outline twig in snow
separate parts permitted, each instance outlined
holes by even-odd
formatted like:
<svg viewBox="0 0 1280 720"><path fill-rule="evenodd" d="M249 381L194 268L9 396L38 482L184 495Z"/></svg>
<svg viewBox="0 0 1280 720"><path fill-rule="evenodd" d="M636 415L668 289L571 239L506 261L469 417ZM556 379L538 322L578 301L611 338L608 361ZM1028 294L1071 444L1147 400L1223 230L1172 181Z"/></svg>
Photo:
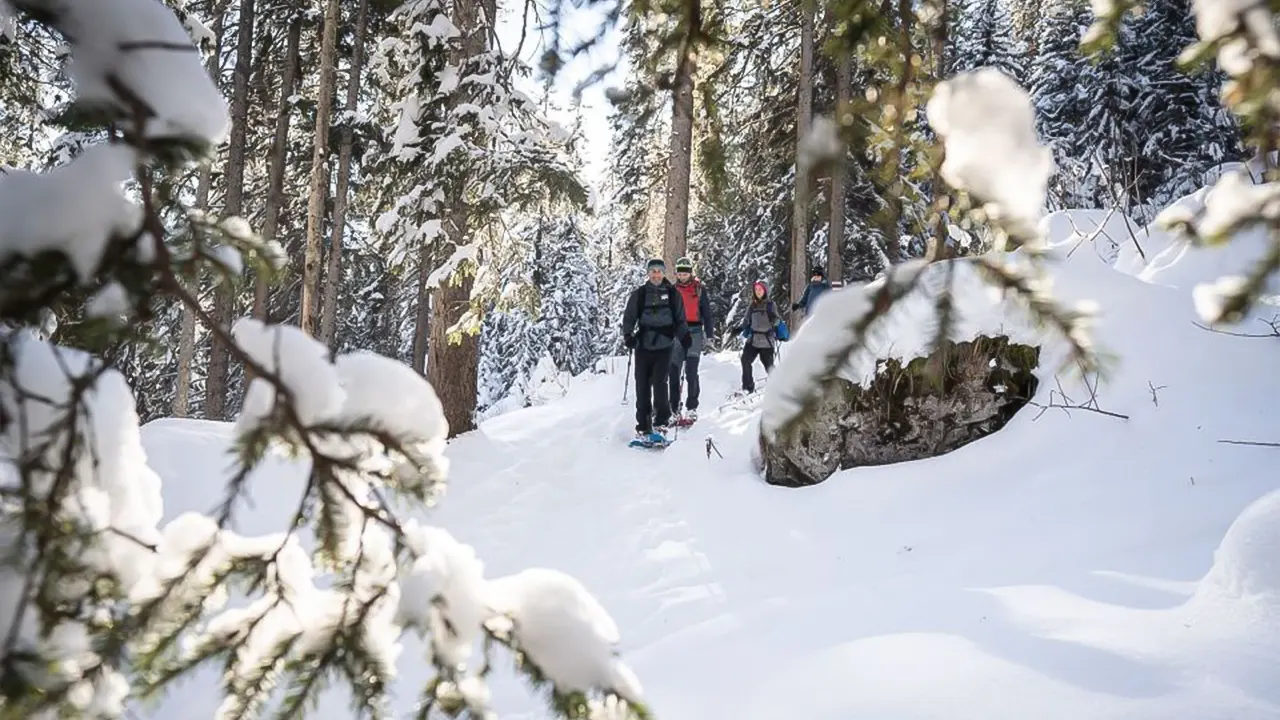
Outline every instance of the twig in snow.
<svg viewBox="0 0 1280 720"><path fill-rule="evenodd" d="M705 440L705 445L707 458L710 459L713 451L720 459L724 459L723 455L719 450L714 441L712 436L708 435Z"/></svg>
<svg viewBox="0 0 1280 720"><path fill-rule="evenodd" d="M1160 385L1162 386L1154 386L1150 380L1148 384L1151 393L1153 405L1159 407L1158 401L1158 397L1157 392L1162 389L1164 389L1168 386Z"/></svg>
<svg viewBox="0 0 1280 720"><path fill-rule="evenodd" d="M1061 384L1060 378L1057 380L1058 388L1050 391L1050 398L1048 404L1042 404L1032 401L1027 404L1040 408L1040 412L1032 420L1038 420L1044 413L1053 408L1061 409L1069 416L1071 410L1082 410L1120 419L1129 420L1128 415L1105 410L1099 407L1097 396L1097 381L1096 374L1092 383L1086 373L1084 380L1086 386L1090 392L1090 399L1081 403L1075 403L1066 393ZM1055 396L1061 397L1061 401L1055 400Z"/></svg>
<svg viewBox="0 0 1280 720"><path fill-rule="evenodd" d="M1267 338L1280 337L1280 314L1269 320L1258 319L1270 328L1270 332L1256 333L1248 333L1225 330L1208 326L1198 322L1192 322L1195 326L1208 331L1235 337L1258 338Z"/></svg>
<svg viewBox="0 0 1280 720"><path fill-rule="evenodd" d="M1249 441L1225 439L1221 439L1217 442L1224 444L1239 445L1247 446L1264 447L1280 448L1280 442L1258 441Z"/></svg>

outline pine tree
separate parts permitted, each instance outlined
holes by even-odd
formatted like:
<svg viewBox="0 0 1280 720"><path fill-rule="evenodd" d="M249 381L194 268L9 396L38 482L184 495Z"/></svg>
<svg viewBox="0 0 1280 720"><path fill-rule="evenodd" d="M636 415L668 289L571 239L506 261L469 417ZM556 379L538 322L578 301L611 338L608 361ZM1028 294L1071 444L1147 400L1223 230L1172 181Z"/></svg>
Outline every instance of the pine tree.
<svg viewBox="0 0 1280 720"><path fill-rule="evenodd" d="M956 0L954 7L955 22L949 28L950 47L946 53L946 77L982 67L994 67L1004 72L1020 83L1028 82L1027 49L1016 37L1012 17L1005 0Z"/></svg>
<svg viewBox="0 0 1280 720"><path fill-rule="evenodd" d="M1031 91L1036 107L1037 130L1042 140L1052 148L1057 171L1050 181L1049 200L1051 208L1089 207L1087 197L1082 188L1090 171L1089 156L1091 149L1082 139L1079 133L1088 115L1091 99L1086 93L1082 81L1088 62L1079 52L1079 40L1090 21L1087 9L1078 0L1066 0L1053 5L1040 25L1038 37L1039 52L1031 74Z"/></svg>

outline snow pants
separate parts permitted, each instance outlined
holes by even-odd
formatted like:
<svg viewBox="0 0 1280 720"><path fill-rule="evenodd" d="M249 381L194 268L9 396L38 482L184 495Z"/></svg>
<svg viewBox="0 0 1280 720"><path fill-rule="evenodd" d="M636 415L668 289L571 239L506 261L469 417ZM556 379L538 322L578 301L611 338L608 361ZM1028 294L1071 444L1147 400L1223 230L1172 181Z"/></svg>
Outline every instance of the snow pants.
<svg viewBox="0 0 1280 720"><path fill-rule="evenodd" d="M742 389L746 392L755 392L755 385L752 365L756 357L760 359L767 373L771 371L774 361L775 352L772 347L764 348L755 347L748 342L742 353L741 359L742 375Z"/></svg>
<svg viewBox="0 0 1280 720"><path fill-rule="evenodd" d="M681 373L682 369L688 385L688 397L683 407L696 412L699 403L700 387L698 372L700 357L705 345L705 339L701 325L690 327L692 341L687 351L678 343L672 349L669 387L670 385L670 404L677 412L681 407Z"/></svg>
<svg viewBox="0 0 1280 720"><path fill-rule="evenodd" d="M671 349L657 351L636 349L634 355L636 402L636 431L641 432L651 432L655 426L665 427L671 423L671 409L669 398L668 378L671 368Z"/></svg>

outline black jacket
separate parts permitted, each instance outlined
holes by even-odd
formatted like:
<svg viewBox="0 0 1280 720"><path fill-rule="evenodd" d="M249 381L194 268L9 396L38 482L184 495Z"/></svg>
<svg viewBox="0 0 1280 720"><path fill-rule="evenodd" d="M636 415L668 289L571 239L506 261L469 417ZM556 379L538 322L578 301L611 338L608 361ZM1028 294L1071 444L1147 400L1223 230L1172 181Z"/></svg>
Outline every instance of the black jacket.
<svg viewBox="0 0 1280 720"><path fill-rule="evenodd" d="M636 349L655 352L671 349L676 341L689 333L680 292L665 278L661 283L655 285L646 281L629 296L624 314L622 330L624 336L637 335Z"/></svg>

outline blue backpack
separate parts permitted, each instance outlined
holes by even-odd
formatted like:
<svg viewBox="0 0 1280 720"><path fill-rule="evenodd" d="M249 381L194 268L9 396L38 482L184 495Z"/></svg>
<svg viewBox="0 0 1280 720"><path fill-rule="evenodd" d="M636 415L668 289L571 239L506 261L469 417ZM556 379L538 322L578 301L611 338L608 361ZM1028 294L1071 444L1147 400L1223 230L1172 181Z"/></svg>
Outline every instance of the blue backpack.
<svg viewBox="0 0 1280 720"><path fill-rule="evenodd" d="M782 342L785 342L789 340L789 330L785 320L779 319L779 321L776 330L777 339Z"/></svg>

